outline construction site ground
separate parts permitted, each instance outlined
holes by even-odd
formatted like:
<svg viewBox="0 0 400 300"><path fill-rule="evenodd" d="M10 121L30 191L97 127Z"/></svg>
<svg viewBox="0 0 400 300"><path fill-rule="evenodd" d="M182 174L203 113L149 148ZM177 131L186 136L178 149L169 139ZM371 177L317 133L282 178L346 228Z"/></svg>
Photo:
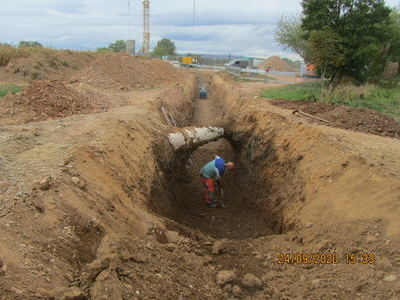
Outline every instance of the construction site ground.
<svg viewBox="0 0 400 300"><path fill-rule="evenodd" d="M222 72L183 70L160 61L115 54L89 56L78 53L66 53L75 67L65 71L72 63L41 56L17 60L0 70L0 83L18 82L26 87L22 93L6 95L0 102L0 299L358 299L400 299L400 140L387 134L398 129L398 123L370 122L387 118L364 109L359 114L343 109L335 111L336 123L328 125L302 114L293 114L293 110L303 110L311 115L320 113L295 104L259 97L261 90L279 86L275 83L237 82ZM226 173L223 180L226 208L208 208L202 198L203 187L198 176L200 167L214 158L214 154L236 163L234 171ZM176 126L223 126L226 138L199 147L191 153L174 151L168 141L168 134ZM40 67L41 80L33 79L30 71L20 72L24 65ZM198 88L205 85L210 93L208 99L198 99ZM372 129L367 133L359 132L360 122Z"/></svg>

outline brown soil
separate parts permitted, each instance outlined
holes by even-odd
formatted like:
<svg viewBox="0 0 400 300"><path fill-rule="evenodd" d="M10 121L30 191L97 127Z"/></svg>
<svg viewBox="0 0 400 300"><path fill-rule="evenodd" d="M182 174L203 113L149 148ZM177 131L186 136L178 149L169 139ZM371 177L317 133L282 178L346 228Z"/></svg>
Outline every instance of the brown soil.
<svg viewBox="0 0 400 300"><path fill-rule="evenodd" d="M299 72L299 70L297 70L291 66L286 62L279 57L277 56L272 56L264 61L263 63L258 66L259 69L263 69L264 70L268 67L273 68L271 69L275 71L286 72Z"/></svg>
<svg viewBox="0 0 400 300"><path fill-rule="evenodd" d="M79 82L84 82L102 89L127 91L136 88L152 88L158 86L177 82L181 78L182 72L171 65L160 60L143 58L134 58L128 54L116 54L110 53L100 57L76 75Z"/></svg>
<svg viewBox="0 0 400 300"><path fill-rule="evenodd" d="M0 70L0 77L10 77L29 81L32 80L65 80L73 73L81 69L86 66L98 56L97 54L88 52L80 52L68 50L52 50L44 49L41 51L37 52L28 57L24 58L13 59L3 70Z"/></svg>
<svg viewBox="0 0 400 300"><path fill-rule="evenodd" d="M162 89L119 91L124 82L112 79L109 93L94 82L37 82L28 88L24 97L33 96L29 105L47 109L46 98L57 102L57 95L67 97L47 113L57 119L1 126L0 134L0 294L2 299L305 299L397 299L400 295L400 226L399 215L400 179L400 140L364 134L312 123L257 97L261 84L229 82L217 74L180 72L173 73L180 82L165 80ZM168 143L167 134L172 130L161 112L161 106L171 112L179 126L221 124L226 130L226 138L199 148L192 153L175 153ZM227 209L207 209L200 196L202 189L198 176L198 169L216 154L237 162L237 168L224 176ZM314 254L337 255L338 263L311 263L297 262L298 256L280 262L281 254ZM114 106L102 113L96 113L97 101L103 97L127 101L123 107ZM92 110L82 115L83 106L64 113L62 103L76 96L79 103L88 103ZM208 84L211 92L208 100L194 98L199 85ZM158 84L158 73L153 75L154 85ZM95 99L81 96L90 94L99 95ZM50 92L42 97L42 89ZM200 81L195 83L193 73ZM274 86L267 82L264 87Z"/></svg>
<svg viewBox="0 0 400 300"><path fill-rule="evenodd" d="M265 235L271 233L271 229L266 225L264 218L261 212L250 205L245 196L235 187L242 184L234 181L240 179L232 175L232 172L226 174L224 180L225 199L221 199L221 195L216 192L217 199L222 201L232 208L224 210L207 209L203 197L203 187L200 181L199 175L199 171L202 166L212 160L216 154L230 161L237 161L238 158L232 145L225 139L222 139L203 146L194 151L190 157L191 161L191 165L189 169L187 164L183 165L179 171L177 170L169 183L176 207L170 217L179 223L188 226L219 239L227 238L235 240ZM219 121L224 115L224 109L220 102L211 93L208 99L199 99L195 100L194 105L193 126L209 126L218 125ZM208 85L204 83L211 82L211 77L203 75L200 80L199 86ZM240 164L237 164L237 172L242 172Z"/></svg>
<svg viewBox="0 0 400 300"><path fill-rule="evenodd" d="M35 81L25 89L21 95L9 95L1 101L2 122L10 123L10 118L14 118L16 123L51 119L52 118L62 118L70 115L101 111L101 107L95 108L96 104L87 97L81 94L75 90L58 81Z"/></svg>
<svg viewBox="0 0 400 300"><path fill-rule="evenodd" d="M400 124L391 118L370 109L336 105L330 105L319 102L299 101L277 100L270 100L271 103L280 107L295 110L300 110L312 115L323 119L330 122L328 123L310 118L310 120L333 127L341 128L366 133L376 134L376 135L400 138Z"/></svg>
<svg viewBox="0 0 400 300"><path fill-rule="evenodd" d="M16 65L12 64L7 65L6 71L20 63L37 64L44 65L43 60L51 60L60 55L66 56L71 55L71 61L78 65L75 69L82 69L81 71L65 72L64 68L57 68L53 70L41 69L46 78L57 77L65 80L34 81L22 83L28 85L21 94L10 94L0 100L0 125L16 124L60 118L78 114L97 113L106 111L111 108L137 103L145 88L156 88L161 90L165 86L175 84L179 87L179 81L184 77L183 73L167 63L157 60L135 58L125 53L115 54L96 55L97 59L84 53L75 56L66 51L52 53L40 52L32 57L21 59ZM6 77L8 83L13 78ZM4 70L0 70L0 75L5 73ZM57 57L58 61L61 61L61 57Z"/></svg>

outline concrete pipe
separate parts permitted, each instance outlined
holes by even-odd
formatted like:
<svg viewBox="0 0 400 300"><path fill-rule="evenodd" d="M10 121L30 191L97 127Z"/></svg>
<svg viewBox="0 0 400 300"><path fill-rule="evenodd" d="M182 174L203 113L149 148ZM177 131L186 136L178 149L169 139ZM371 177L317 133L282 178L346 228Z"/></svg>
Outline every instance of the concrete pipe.
<svg viewBox="0 0 400 300"><path fill-rule="evenodd" d="M209 142L214 141L224 136L224 129L219 127L187 127L185 128L177 128L172 132L168 135L169 141L175 151L192 151L201 146Z"/></svg>

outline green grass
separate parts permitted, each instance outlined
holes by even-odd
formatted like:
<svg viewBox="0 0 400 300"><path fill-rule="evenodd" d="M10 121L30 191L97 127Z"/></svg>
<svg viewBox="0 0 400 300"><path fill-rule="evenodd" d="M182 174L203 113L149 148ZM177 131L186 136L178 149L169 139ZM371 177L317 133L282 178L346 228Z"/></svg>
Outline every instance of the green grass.
<svg viewBox="0 0 400 300"><path fill-rule="evenodd" d="M333 104L345 105L355 107L362 107L369 108L389 116L400 122L400 88L384 88L373 85L356 86L352 85L348 85L340 86L333 90L327 90L325 84L320 82L313 82L311 83L305 83L266 90L262 92L262 97L277 99L295 100L318 101Z"/></svg>
<svg viewBox="0 0 400 300"><path fill-rule="evenodd" d="M400 88L390 89L375 88L371 90L371 95L363 99L359 99L358 101L354 101L350 103L352 106L359 107L366 107L377 111L392 117L397 121L400 122Z"/></svg>
<svg viewBox="0 0 400 300"><path fill-rule="evenodd" d="M240 82L263 82L267 80L276 80L276 78L269 76L256 76L251 78L253 79L251 79L240 77L233 76L234 80Z"/></svg>
<svg viewBox="0 0 400 300"><path fill-rule="evenodd" d="M16 93L21 92L23 88L22 86L14 85L9 85L5 86L0 86L0 98L5 96L9 93Z"/></svg>
<svg viewBox="0 0 400 300"><path fill-rule="evenodd" d="M300 84L292 85L278 88L270 89L262 92L262 96L268 98L278 99L295 100L305 100L314 101L318 98L321 93L321 83L304 83Z"/></svg>

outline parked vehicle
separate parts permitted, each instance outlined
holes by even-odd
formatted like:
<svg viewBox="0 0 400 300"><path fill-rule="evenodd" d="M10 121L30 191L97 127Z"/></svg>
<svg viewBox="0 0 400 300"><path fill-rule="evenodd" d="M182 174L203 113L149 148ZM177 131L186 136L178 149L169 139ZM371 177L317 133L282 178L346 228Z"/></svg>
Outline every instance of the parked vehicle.
<svg viewBox="0 0 400 300"><path fill-rule="evenodd" d="M227 67L235 67L246 68L251 67L251 61L247 59L235 59L226 64Z"/></svg>
<svg viewBox="0 0 400 300"><path fill-rule="evenodd" d="M193 64L197 63L197 58L195 57L185 56L184 58L183 56L181 60L183 64Z"/></svg>

